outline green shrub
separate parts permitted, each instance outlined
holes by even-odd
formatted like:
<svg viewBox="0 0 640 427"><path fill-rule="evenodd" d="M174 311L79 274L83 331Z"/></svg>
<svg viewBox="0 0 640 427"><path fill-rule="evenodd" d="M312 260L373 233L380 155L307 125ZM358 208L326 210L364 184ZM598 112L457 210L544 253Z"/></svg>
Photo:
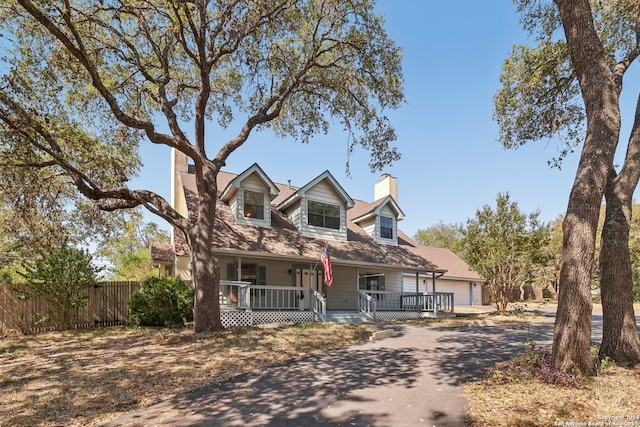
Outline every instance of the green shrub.
<svg viewBox="0 0 640 427"><path fill-rule="evenodd" d="M88 289L96 284L102 268L94 265L92 257L87 251L75 248L69 246L66 239L59 248L52 249L47 253L43 253L34 261L25 261L23 265L23 271L16 271L26 281L25 289L17 290L18 298L24 300L43 297L51 306L49 315L57 326L61 328L71 326L71 316L74 308L86 306L88 299Z"/></svg>
<svg viewBox="0 0 640 427"><path fill-rule="evenodd" d="M128 303L130 314L130 324L137 326L164 326L180 324L186 321L193 321L194 290L179 278L165 276L160 278L155 277L147 279L142 288L133 293Z"/></svg>

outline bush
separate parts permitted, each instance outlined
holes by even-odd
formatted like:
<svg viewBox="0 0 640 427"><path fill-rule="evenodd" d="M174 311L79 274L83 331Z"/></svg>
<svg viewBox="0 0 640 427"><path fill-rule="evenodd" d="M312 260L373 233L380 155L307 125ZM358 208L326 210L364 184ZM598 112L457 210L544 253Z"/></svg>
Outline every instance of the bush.
<svg viewBox="0 0 640 427"><path fill-rule="evenodd" d="M26 281L24 290L17 290L18 298L24 300L42 297L50 304L50 315L57 326L61 328L71 326L71 315L74 308L86 306L88 299L88 289L96 284L102 268L95 266L91 255L86 251L68 246L66 239L59 248L54 248L47 253L43 253L34 261L25 261L22 271L16 272Z"/></svg>
<svg viewBox="0 0 640 427"><path fill-rule="evenodd" d="M155 277L147 279L142 288L133 293L128 303L130 314L130 324L137 326L164 326L180 324L193 319L194 290L179 278L166 276L159 278Z"/></svg>

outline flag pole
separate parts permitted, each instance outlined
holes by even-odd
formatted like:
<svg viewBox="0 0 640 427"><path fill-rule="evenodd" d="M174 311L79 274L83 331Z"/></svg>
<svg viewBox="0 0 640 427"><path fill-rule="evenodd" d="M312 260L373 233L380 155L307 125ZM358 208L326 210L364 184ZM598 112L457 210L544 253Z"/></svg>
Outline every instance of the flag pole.
<svg viewBox="0 0 640 427"><path fill-rule="evenodd" d="M316 262L313 268L311 273L313 274L315 272L320 258L318 257L317 256ZM325 252L328 246L329 242L330 241L326 241L326 243L321 253L321 255Z"/></svg>

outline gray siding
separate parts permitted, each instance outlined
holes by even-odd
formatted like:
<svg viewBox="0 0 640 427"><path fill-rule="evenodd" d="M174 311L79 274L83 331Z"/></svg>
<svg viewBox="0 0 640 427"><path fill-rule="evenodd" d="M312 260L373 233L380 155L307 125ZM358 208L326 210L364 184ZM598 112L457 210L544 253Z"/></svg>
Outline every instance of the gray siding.
<svg viewBox="0 0 640 427"><path fill-rule="evenodd" d="M356 268L339 266L333 266L332 269L334 276L334 284L331 288L327 288L326 296L327 298L327 309L332 310L348 310L352 311L357 310L357 279Z"/></svg>

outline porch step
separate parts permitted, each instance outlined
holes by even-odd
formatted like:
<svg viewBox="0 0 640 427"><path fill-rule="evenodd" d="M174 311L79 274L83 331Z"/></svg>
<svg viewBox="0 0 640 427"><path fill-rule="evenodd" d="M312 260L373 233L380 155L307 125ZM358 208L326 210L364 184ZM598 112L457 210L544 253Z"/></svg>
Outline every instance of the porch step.
<svg viewBox="0 0 640 427"><path fill-rule="evenodd" d="M327 322L344 323L362 323L364 320L360 313L353 311L327 311L326 318Z"/></svg>

